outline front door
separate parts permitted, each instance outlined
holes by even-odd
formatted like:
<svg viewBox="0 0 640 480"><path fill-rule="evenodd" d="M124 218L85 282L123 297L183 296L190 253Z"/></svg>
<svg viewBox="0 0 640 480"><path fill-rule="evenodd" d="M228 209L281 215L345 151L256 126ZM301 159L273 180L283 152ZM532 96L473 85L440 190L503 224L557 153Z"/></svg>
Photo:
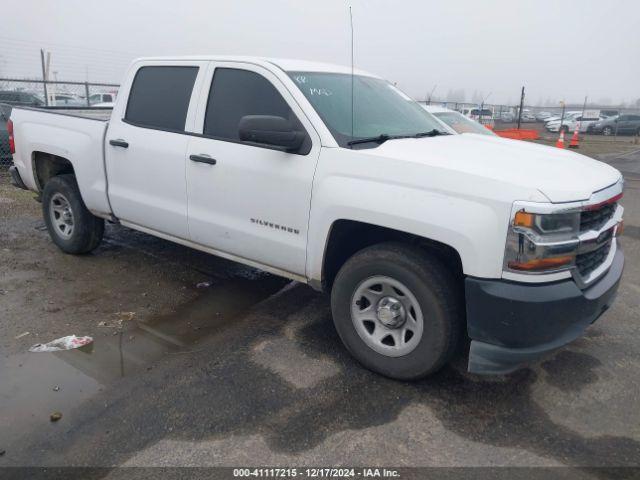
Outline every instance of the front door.
<svg viewBox="0 0 640 480"><path fill-rule="evenodd" d="M184 132L195 113L195 106L190 108L199 70L204 76L207 64L202 62L175 62L169 65L143 64L137 71L130 87L128 99L124 99L108 128L105 143L105 152L110 204L115 215L122 221L172 236L188 239L187 200L185 172L187 147L190 137Z"/></svg>
<svg viewBox="0 0 640 480"><path fill-rule="evenodd" d="M202 126L197 130L202 136L192 136L187 153L187 177L189 220L189 228L192 241L228 254L299 275L305 274L307 230L313 178L320 147L319 137L289 92L284 82L269 71L256 65L233 63L215 63L210 66L209 77L210 92L203 86L202 110L196 122ZM289 153L267 146L240 141L238 126L241 118L247 115L270 115L283 117L298 129L306 131L307 137L299 153Z"/></svg>

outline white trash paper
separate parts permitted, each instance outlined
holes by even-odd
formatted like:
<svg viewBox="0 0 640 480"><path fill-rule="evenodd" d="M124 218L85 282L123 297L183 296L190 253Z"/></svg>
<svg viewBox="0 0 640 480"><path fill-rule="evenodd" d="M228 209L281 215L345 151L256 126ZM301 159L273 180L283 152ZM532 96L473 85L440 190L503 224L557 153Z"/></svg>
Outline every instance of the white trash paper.
<svg viewBox="0 0 640 480"><path fill-rule="evenodd" d="M69 335L71 336L62 337L45 344L36 344L29 348L29 352L51 352L78 348L89 344L93 342L93 338L88 336L78 337L74 335Z"/></svg>

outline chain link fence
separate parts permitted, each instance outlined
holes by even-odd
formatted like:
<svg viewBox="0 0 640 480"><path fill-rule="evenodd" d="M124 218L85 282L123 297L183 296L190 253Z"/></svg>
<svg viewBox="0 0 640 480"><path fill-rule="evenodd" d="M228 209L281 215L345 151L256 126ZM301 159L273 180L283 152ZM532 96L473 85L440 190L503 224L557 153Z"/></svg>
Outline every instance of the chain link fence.
<svg viewBox="0 0 640 480"><path fill-rule="evenodd" d="M495 123L514 123L518 120L520 105L491 104L487 103L480 105L475 103L438 101L420 102L428 105L447 108L464 114L484 124ZM549 106L530 106L525 103L522 109L521 123L542 123L546 116L560 116L563 108L559 105ZM607 116L612 116L627 113L637 113L639 109L631 107L623 107L600 105L590 103L586 105L580 104L566 104L564 108L565 114L572 111L593 110L599 111Z"/></svg>
<svg viewBox="0 0 640 480"><path fill-rule="evenodd" d="M0 167L8 167L12 162L9 146L9 137L6 124L13 106L23 106L41 108L86 110L98 107L108 107L114 102L120 85L109 83L53 81L22 79L0 78ZM434 100L429 102L421 102L458 111L485 125L496 126L517 123L519 114L522 124L542 122L545 113L551 115L560 115L562 109L559 105L549 106L524 106L519 113L519 106L499 104L479 104L470 102L451 102ZM638 112L638 108L623 108L588 104L586 109L603 111L610 115ZM565 112L582 111L583 105L566 104Z"/></svg>
<svg viewBox="0 0 640 480"><path fill-rule="evenodd" d="M14 106L60 109L72 109L85 110L95 108L102 108L112 106L118 92L119 85L108 83L52 81L0 78L0 167L6 168L12 164L7 127L7 122Z"/></svg>

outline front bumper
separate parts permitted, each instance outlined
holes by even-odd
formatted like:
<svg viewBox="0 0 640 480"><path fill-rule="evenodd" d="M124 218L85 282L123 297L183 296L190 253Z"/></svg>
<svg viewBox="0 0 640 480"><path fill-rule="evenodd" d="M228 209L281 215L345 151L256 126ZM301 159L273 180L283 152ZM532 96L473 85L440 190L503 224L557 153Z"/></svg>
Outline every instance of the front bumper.
<svg viewBox="0 0 640 480"><path fill-rule="evenodd" d="M569 343L577 338L610 307L616 295L624 265L624 255L619 247L607 274L584 290L580 290L572 279L543 284L527 284L496 280L486 280L468 277L465 282L468 333L471 339L468 368L469 372L481 374L505 374L516 370L525 364L536 360L548 353Z"/></svg>

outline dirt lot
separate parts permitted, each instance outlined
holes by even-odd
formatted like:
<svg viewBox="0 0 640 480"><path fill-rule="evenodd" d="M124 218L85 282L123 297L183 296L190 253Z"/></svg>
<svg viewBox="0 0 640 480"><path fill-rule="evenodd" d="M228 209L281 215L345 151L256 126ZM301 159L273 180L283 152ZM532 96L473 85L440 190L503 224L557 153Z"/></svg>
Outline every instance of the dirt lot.
<svg viewBox="0 0 640 480"><path fill-rule="evenodd" d="M581 133L579 136L579 145L578 152L595 157L602 154L608 154L614 152L618 154L633 151L640 148L640 137L633 135L621 135L616 137ZM521 129L530 129L539 131L540 139L537 143L549 145L554 145L558 139L559 133L550 132L545 129L543 123L537 122L521 123ZM496 130L500 130L516 128L517 124L504 123L498 122L495 127ZM573 132L565 136L565 143L568 147Z"/></svg>
<svg viewBox="0 0 640 480"><path fill-rule="evenodd" d="M622 170L626 176L624 249L628 261L617 302L582 338L539 364L508 376L488 378L466 374L463 358L428 380L416 383L393 382L362 369L343 349L332 326L327 298L312 289L110 224L103 245L88 256L68 256L55 249L44 230L38 205L29 193L10 188L6 174L0 177L0 453L0 466L211 466L279 465L494 466L640 466L640 151L633 153L633 144L607 142L591 152ZM95 341L90 349L53 353L27 353L30 345L70 334L94 336ZM50 422L51 412L63 413L60 421ZM608 476L606 471L584 475Z"/></svg>

